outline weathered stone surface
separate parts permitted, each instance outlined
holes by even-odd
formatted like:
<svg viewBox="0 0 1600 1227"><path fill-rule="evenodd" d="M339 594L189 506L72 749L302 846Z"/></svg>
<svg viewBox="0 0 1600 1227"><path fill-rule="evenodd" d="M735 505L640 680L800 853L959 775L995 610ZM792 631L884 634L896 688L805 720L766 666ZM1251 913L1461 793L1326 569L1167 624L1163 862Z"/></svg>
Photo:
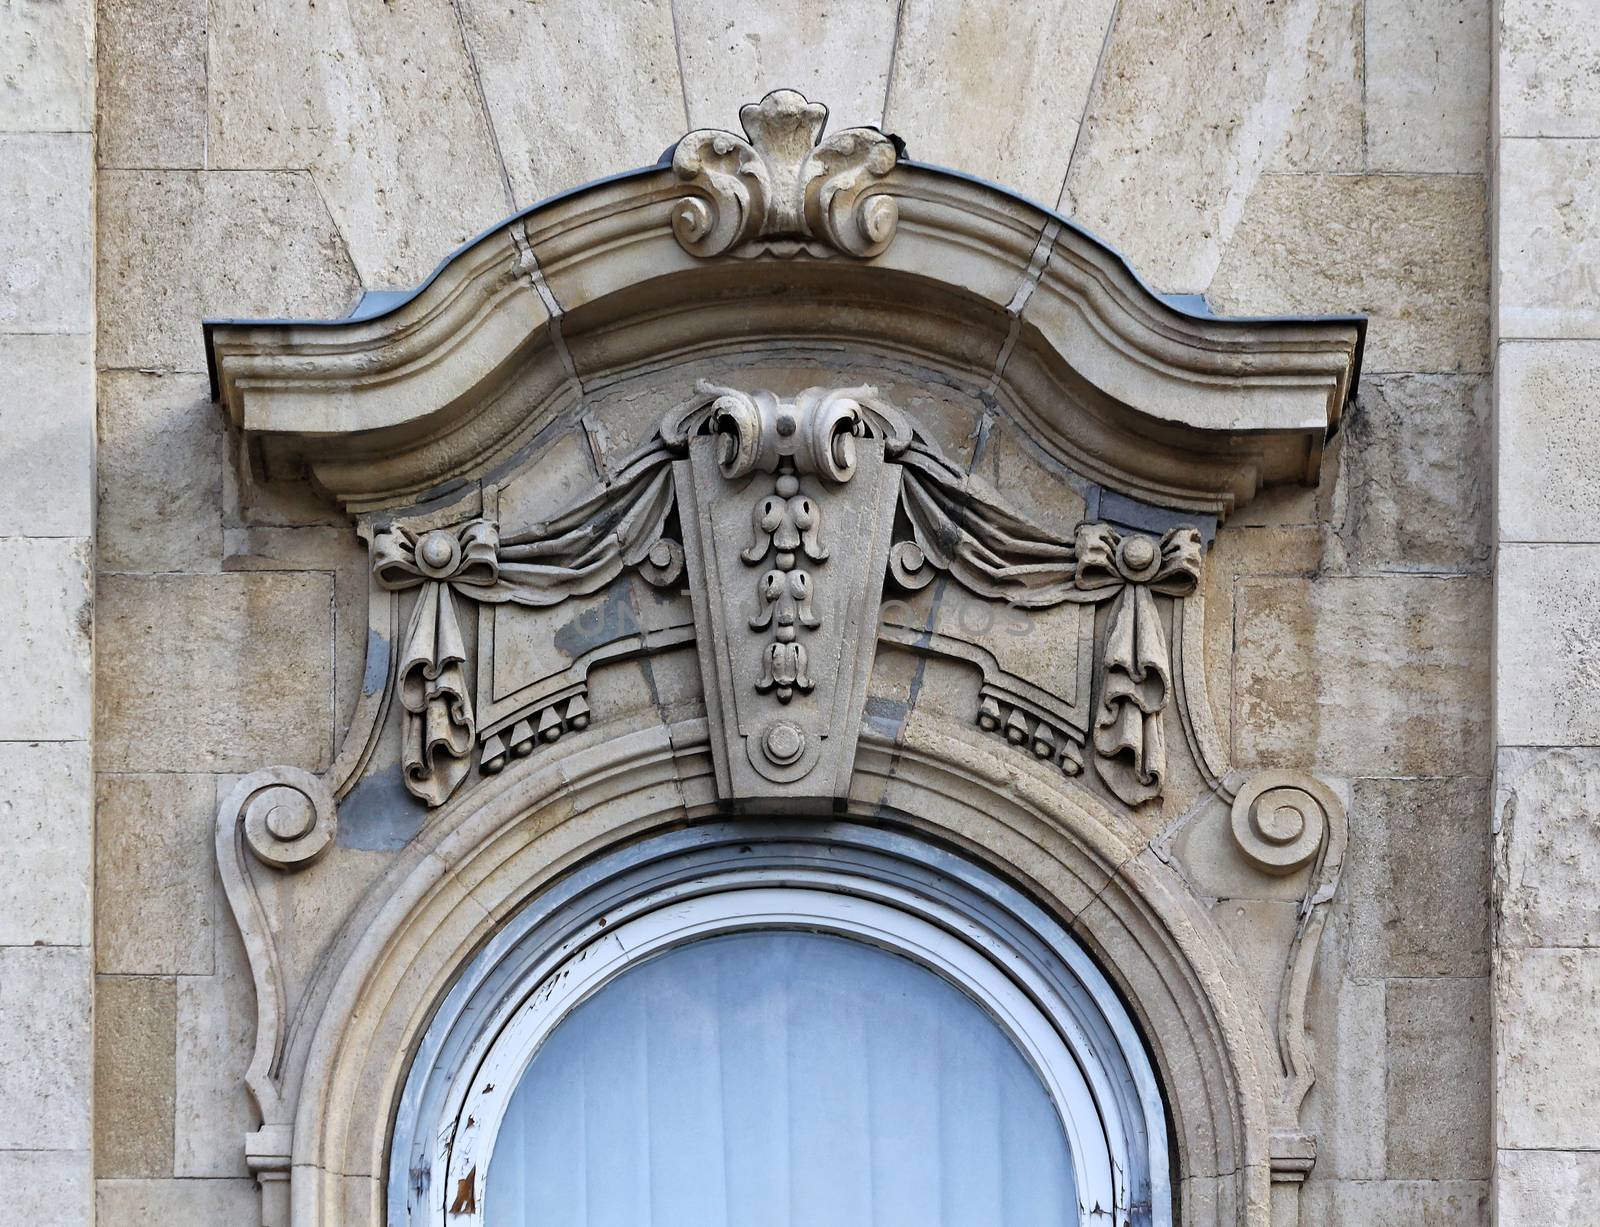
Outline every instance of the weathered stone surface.
<svg viewBox="0 0 1600 1227"><path fill-rule="evenodd" d="M1586 0L1509 0L1498 5L1499 33L1497 52L1499 75L1497 99L1500 133L1504 136L1592 137L1600 134L1600 10Z"/></svg>
<svg viewBox="0 0 1600 1227"><path fill-rule="evenodd" d="M1245 580L1236 589L1235 761L1242 766L1313 767L1342 776L1480 773L1487 770L1489 726L1483 700L1488 682L1489 585L1476 577L1387 577Z"/></svg>
<svg viewBox="0 0 1600 1227"><path fill-rule="evenodd" d="M1393 1178L1437 1180L1489 1178L1491 1163L1491 1093L1486 1071L1490 1060L1491 1016L1488 983L1486 979L1422 979L1391 981L1387 987L1386 1022L1387 1109L1386 1126L1388 1175Z"/></svg>
<svg viewBox="0 0 1600 1227"><path fill-rule="evenodd" d="M884 127L903 138L912 157L983 176L1050 206L1060 196L1114 5L1110 0L1096 0L1082 5L1002 7L946 4L931 0L915 0L902 6Z"/></svg>
<svg viewBox="0 0 1600 1227"><path fill-rule="evenodd" d="M92 587L88 543L82 538L7 538L0 538L0 667L13 688L11 701L0 707L0 740L72 740L86 738L90 728Z"/></svg>
<svg viewBox="0 0 1600 1227"><path fill-rule="evenodd" d="M101 571L214 571L219 567L222 544L222 476L225 464L224 424L203 376L154 374L132 371L106 372L100 379L98 552Z"/></svg>
<svg viewBox="0 0 1600 1227"><path fill-rule="evenodd" d="M1593 1151L1538 1151L1501 1149L1496 1160L1498 1227L1585 1227L1594 1221L1596 1188L1600 1186L1600 1153Z"/></svg>
<svg viewBox="0 0 1600 1227"><path fill-rule="evenodd" d="M213 931L211 902L214 891L215 865L210 835L217 803L212 777L170 774L120 775L101 773L96 785L97 844L96 853L96 966L99 973L209 975L213 969Z"/></svg>
<svg viewBox="0 0 1600 1227"><path fill-rule="evenodd" d="M98 71L96 133L101 166L156 168L199 168L205 164L207 116L207 5L204 0L115 0L98 5L96 63Z"/></svg>
<svg viewBox="0 0 1600 1227"><path fill-rule="evenodd" d="M1371 316L1363 374L1388 372L1483 371L1488 367L1488 250L1485 183L1475 176L1327 175L1265 175L1252 193L1207 293L1214 309L1231 314L1361 312Z"/></svg>
<svg viewBox="0 0 1600 1227"><path fill-rule="evenodd" d="M92 776L88 742L50 743L0 742L0 848L5 848L6 872L0 875L0 945L87 945L90 937L90 881L92 818Z"/></svg>
<svg viewBox="0 0 1600 1227"><path fill-rule="evenodd" d="M1490 1190L1488 1181L1419 1181L1385 1180L1365 1181L1323 1180L1313 1177L1306 1186L1301 1198L1300 1221L1306 1225L1358 1224L1362 1227L1488 1227L1491 1221Z"/></svg>
<svg viewBox="0 0 1600 1227"><path fill-rule="evenodd" d="M101 1179L96 1181L96 1227L173 1227L177 1224L213 1227L232 1227L236 1224L245 1224L261 1214L260 1196L252 1179L186 1179L140 1180Z"/></svg>
<svg viewBox="0 0 1600 1227"><path fill-rule="evenodd" d="M253 770L268 762L319 768L328 761L331 741L331 673L328 644L332 631L332 582L327 574L247 573L211 576L105 577L100 581L98 734L98 766L109 771Z"/></svg>
<svg viewBox="0 0 1600 1227"><path fill-rule="evenodd" d="M462 37L459 16L450 0L394 5L378 0L341 0L293 10L251 0L227 0L214 6L210 22L209 74L211 109L207 165L218 168L308 167L367 286L409 286L421 280L444 254L509 211L500 167ZM263 48L270 48L275 71L262 73Z"/></svg>
<svg viewBox="0 0 1600 1227"><path fill-rule="evenodd" d="M1481 571L1488 568L1491 534L1490 397L1486 378L1442 376L1389 376L1363 380L1358 403L1347 417L1342 449L1345 519L1342 535L1351 565L1358 569L1425 571Z"/></svg>
<svg viewBox="0 0 1600 1227"><path fill-rule="evenodd" d="M1500 851L1496 861L1504 880L1497 883L1500 921L1499 940L1503 946L1600 946L1600 896L1593 887L1600 875L1600 749L1559 748L1544 750L1501 749L1496 780L1495 815Z"/></svg>
<svg viewBox="0 0 1600 1227"><path fill-rule="evenodd" d="M93 146L86 133L0 134L0 165L8 168L0 180L0 332L83 333L93 330L91 310Z"/></svg>
<svg viewBox="0 0 1600 1227"><path fill-rule="evenodd" d="M1295 164L1338 169L1357 165L1361 154L1360 85L1352 4L1295 0L1270 6L1244 6L1212 0L1178 8L1155 0L1120 5L1068 177L1062 208L1124 251L1137 269L1163 291L1197 292L1206 289L1263 170L1280 151Z"/></svg>
<svg viewBox="0 0 1600 1227"><path fill-rule="evenodd" d="M1502 541L1577 542L1594 539L1593 509L1600 500L1600 466L1594 459L1595 423L1593 389L1600 380L1600 341L1526 343L1505 342L1500 345L1496 365L1497 405L1498 521Z"/></svg>
<svg viewBox="0 0 1600 1227"><path fill-rule="evenodd" d="M91 1227L93 1202L90 1152L86 1150L66 1151L0 1151L0 1201L17 1223L49 1223L53 1227Z"/></svg>
<svg viewBox="0 0 1600 1227"><path fill-rule="evenodd" d="M1318 1139L1316 1173L1322 1178L1381 1179L1386 1171L1385 1131L1375 1126L1385 1118L1387 1093L1385 983L1346 979L1331 971L1316 978L1308 1005L1308 1019L1317 1042L1316 1065L1317 1077L1305 1101L1302 1120Z"/></svg>
<svg viewBox="0 0 1600 1227"><path fill-rule="evenodd" d="M338 703L335 727L340 733L348 726L366 671L370 620L368 606L370 572L366 546L347 525L331 526L231 528L224 530L222 567L226 571L331 571L335 590L335 672Z"/></svg>
<svg viewBox="0 0 1600 1227"><path fill-rule="evenodd" d="M1349 974L1361 977L1477 977L1489 973L1489 779L1469 776L1439 779L1366 779L1354 781L1351 832L1344 887L1349 903Z"/></svg>
<svg viewBox="0 0 1600 1227"><path fill-rule="evenodd" d="M0 335L0 370L6 373L0 388L0 470L6 474L0 485L0 536L18 535L88 537L92 531L95 445L93 343L88 335Z"/></svg>
<svg viewBox="0 0 1600 1227"><path fill-rule="evenodd" d="M1600 174L1600 152L1591 140L1501 140L1498 149L1497 199L1500 259L1498 287L1499 335L1506 338L1587 338L1600 336L1600 197L1592 189Z"/></svg>
<svg viewBox="0 0 1600 1227"><path fill-rule="evenodd" d="M175 984L172 978L101 976L95 982L95 1149L97 1174L104 1177L146 1177L170 1175L173 1161L174 1044L176 1019Z"/></svg>
<svg viewBox="0 0 1600 1227"><path fill-rule="evenodd" d="M1491 62L1489 0L1448 0L1419 6L1402 0L1365 0L1368 166L1373 170L1403 172L1481 173L1486 167Z"/></svg>
<svg viewBox="0 0 1600 1227"><path fill-rule="evenodd" d="M1600 707L1592 700L1600 680L1600 630L1594 615L1600 600L1600 545L1501 545L1496 588L1498 634L1495 661L1496 728L1501 745L1600 745Z"/></svg>
<svg viewBox="0 0 1600 1227"><path fill-rule="evenodd" d="M256 1126L256 1113L244 1085L244 1074L252 1057L255 1023L254 994L248 966L238 935L226 920L217 935L217 975L181 978L177 981L174 1128L174 1175L218 1178L249 1176L243 1153L243 1137Z"/></svg>
<svg viewBox="0 0 1600 1227"><path fill-rule="evenodd" d="M469 0L461 6L469 42L518 208L560 191L630 168L652 164L686 129L671 7L669 0L563 0L535 5L508 5L491 0Z"/></svg>
<svg viewBox="0 0 1600 1227"><path fill-rule="evenodd" d="M90 955L88 949L67 947L0 947L0 1101L6 1108L0 1115L0 1150L85 1150L90 1146L91 1114Z"/></svg>
<svg viewBox="0 0 1600 1227"><path fill-rule="evenodd" d="M1595 1019L1600 1008L1600 949L1505 949L1499 952L1495 988L1495 1054L1498 1145L1520 1149L1593 1149L1592 1105L1600 1101L1600 1046L1594 1042Z"/></svg>
<svg viewBox="0 0 1600 1227"><path fill-rule="evenodd" d="M87 0L41 3L36 0L0 0L0 132L86 132L91 123L94 93L94 5Z"/></svg>
<svg viewBox="0 0 1600 1227"><path fill-rule="evenodd" d="M100 173L98 271L99 364L103 367L153 367L202 372L205 360L200 322L203 317L326 317L342 315L356 299L358 287L353 265L310 176L302 171L242 171L233 173L107 170Z"/></svg>
<svg viewBox="0 0 1600 1227"><path fill-rule="evenodd" d="M896 5L883 2L819 6L800 0L781 0L756 6L733 0L692 0L675 6L679 49L690 128L715 127L738 131L739 106L777 88L791 88L830 106L829 130L881 124L896 31Z"/></svg>

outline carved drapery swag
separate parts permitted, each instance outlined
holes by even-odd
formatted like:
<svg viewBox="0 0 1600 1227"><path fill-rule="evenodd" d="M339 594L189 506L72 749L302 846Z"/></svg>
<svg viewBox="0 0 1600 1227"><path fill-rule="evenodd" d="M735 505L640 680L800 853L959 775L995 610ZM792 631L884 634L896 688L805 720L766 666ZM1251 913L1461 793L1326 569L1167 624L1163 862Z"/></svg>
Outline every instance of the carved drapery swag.
<svg viewBox="0 0 1600 1227"><path fill-rule="evenodd" d="M640 567L649 576L669 583L681 569L681 550L653 562L649 555L672 508L671 455L646 453L558 518L502 537L496 524L479 519L460 526L419 532L399 524L376 533L372 548L372 570L378 584L393 591L422 587L407 626L396 686L406 715L402 761L407 789L433 807L442 804L466 777L477 729L466 672L466 648L455 607L455 594L478 602L549 606L603 588L628 567Z"/></svg>
<svg viewBox="0 0 1600 1227"><path fill-rule="evenodd" d="M1197 529L1179 526L1156 538L1098 523L1080 524L1069 541L1038 527L946 457L872 388L808 389L791 400L701 382L698 397L665 416L656 435L608 478L554 519L503 532L488 520L422 531L396 524L375 534L372 566L377 583L394 591L422 587L408 625L398 679L406 726L403 760L408 788L430 805L442 805L466 776L477 731L467 677L467 650L454 599L544 607L599 590L632 567L654 585L674 585L684 571L684 546L667 534L680 503L672 469L697 434L715 437L717 468L730 484L770 473L772 486L754 491L748 544L739 555L753 569L748 627L762 662L756 689L783 704L812 684L804 637L821 623L812 601L823 576L812 571L828 559L826 501L801 490L801 478L820 480L819 490L841 490L856 472L858 439L881 439L884 459L898 467L897 505L911 533L887 548L887 571L899 585L914 592L942 572L974 594L1024 609L1109 602L1092 739L1104 780L1121 799L1133 805L1160 795L1167 760L1161 722L1172 693L1170 650L1156 595L1183 598L1196 590L1203 546ZM803 731L778 721L764 740L769 769L805 746Z"/></svg>

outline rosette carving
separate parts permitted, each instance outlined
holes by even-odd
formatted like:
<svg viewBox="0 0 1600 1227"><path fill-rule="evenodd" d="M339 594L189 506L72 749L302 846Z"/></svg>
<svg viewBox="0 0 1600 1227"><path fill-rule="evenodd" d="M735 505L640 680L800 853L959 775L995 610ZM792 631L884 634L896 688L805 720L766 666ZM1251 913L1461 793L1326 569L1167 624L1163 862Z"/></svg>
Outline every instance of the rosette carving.
<svg viewBox="0 0 1600 1227"><path fill-rule="evenodd" d="M871 190L897 163L897 146L877 128L852 128L823 139L828 109L791 90L779 89L739 110L745 140L729 132L708 129L691 132L680 141L673 155L673 172L696 190L673 207L672 228L680 244L693 255L707 257L730 253L749 256L765 251L787 256L803 252L820 257L836 251L863 258L879 255L893 239L899 212L893 197Z"/></svg>

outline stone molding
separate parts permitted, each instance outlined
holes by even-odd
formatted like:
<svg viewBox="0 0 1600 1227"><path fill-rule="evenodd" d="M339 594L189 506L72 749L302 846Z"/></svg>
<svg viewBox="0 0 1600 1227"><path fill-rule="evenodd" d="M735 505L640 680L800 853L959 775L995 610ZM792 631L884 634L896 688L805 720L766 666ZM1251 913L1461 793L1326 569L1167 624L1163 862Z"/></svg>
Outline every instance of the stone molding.
<svg viewBox="0 0 1600 1227"><path fill-rule="evenodd" d="M393 1103L411 1044L458 956L565 865L630 834L722 813L846 814L904 823L1025 877L1049 848L1038 889L1083 936L1142 1018L1170 1096L1179 1168L1204 1227L1269 1223L1269 1184L1301 1181L1316 1155L1299 1113L1316 1071L1304 1010L1326 913L1340 879L1348 831L1337 792L1298 772L1233 772L1206 693L1201 577L1217 524L1265 483L1314 480L1322 448L1355 384L1362 329L1354 319L1226 321L1184 313L1151 293L1115 254L1072 226L995 188L904 161L885 134L858 128L822 141L823 109L785 90L745 109L746 142L722 132L686 136L672 164L592 186L530 210L463 247L417 292L384 313L329 322L214 322L208 326L217 391L261 480L306 476L352 517L371 561L366 681L334 765L321 778L278 767L242 779L218 811L217 860L257 985L258 1033L247 1082L264 1120L245 1148L263 1189L265 1227L382 1222L383 1127L353 1104ZM919 387L971 387L1065 478L1024 506L945 453L920 413L860 382L766 391L736 373L751 352L795 355L796 369L862 354L916 371ZM365 784L399 777L422 824L321 949L280 949L261 892L339 846L338 806ZM1274 1006L1256 1007L1237 959L1171 851L1177 832L1220 808L1240 870L1304 891ZM563 471L555 507L530 494L593 389L644 380L655 416L634 445ZM694 654L704 715L632 725L593 707L590 671ZM962 676L961 709L885 717L868 699L884 652ZM372 1184L370 1210L348 1210L346 1181ZM993 628L1000 616L1038 638L1018 647ZM975 631L951 611L964 601L991 619Z"/></svg>

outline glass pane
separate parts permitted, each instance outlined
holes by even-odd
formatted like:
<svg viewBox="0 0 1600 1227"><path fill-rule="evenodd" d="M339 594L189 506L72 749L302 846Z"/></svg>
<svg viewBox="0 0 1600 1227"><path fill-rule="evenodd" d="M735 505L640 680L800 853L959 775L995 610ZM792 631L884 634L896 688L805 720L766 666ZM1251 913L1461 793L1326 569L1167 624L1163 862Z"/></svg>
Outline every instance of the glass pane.
<svg viewBox="0 0 1600 1227"><path fill-rule="evenodd" d="M1076 1227L1075 1188L1064 1130L1039 1078L1011 1041L977 1004L938 975L900 956L855 941L818 934L772 931L702 939L627 970L572 1013L550 1036L514 1093L492 1157L484 1210L492 1227Z"/></svg>

